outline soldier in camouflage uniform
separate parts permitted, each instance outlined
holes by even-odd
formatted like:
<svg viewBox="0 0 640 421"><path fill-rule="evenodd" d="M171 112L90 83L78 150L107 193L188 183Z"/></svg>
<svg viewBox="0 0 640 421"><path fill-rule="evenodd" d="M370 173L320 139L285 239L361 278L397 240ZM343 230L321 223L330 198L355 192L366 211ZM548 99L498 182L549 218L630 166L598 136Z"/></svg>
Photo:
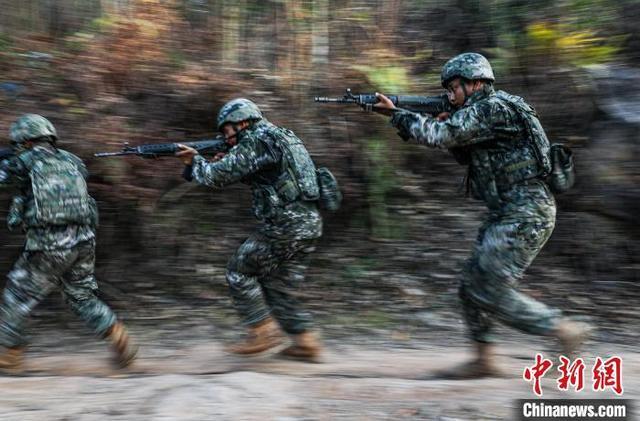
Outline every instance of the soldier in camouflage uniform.
<svg viewBox="0 0 640 421"><path fill-rule="evenodd" d="M23 229L27 237L24 251L8 275L0 306L0 346L7 349L0 357L0 369L19 369L27 341L24 334L25 323L36 305L55 289L60 288L69 306L97 335L110 341L114 348L116 362L123 367L133 362L137 349L130 344L127 331L109 307L96 296L98 288L94 274L95 248L95 229L98 217L96 203L87 193L86 184L87 170L80 158L56 147L57 134L53 125L45 117L26 113L9 128L15 155L0 164L0 187L13 186L19 193L14 197L7 219L9 230Z"/></svg>
<svg viewBox="0 0 640 421"><path fill-rule="evenodd" d="M281 351L282 355L313 361L317 359L320 351L319 339L312 331L312 319L309 313L301 309L294 294L303 284L309 254L314 250L316 239L322 235L322 220L317 207L318 191L315 166L301 140L291 131L274 125L265 119L256 105L247 99L237 99L224 104L218 115L217 126L232 147L226 155L219 155L214 162L209 162L192 149L181 145L182 151L177 154L187 166L187 177L207 186L221 188L239 181L251 186L253 197L253 211L260 224L257 230L242 244L228 263L226 276L233 302L249 333L245 341L229 348L231 352L248 355L255 354L277 347L284 341L280 328L292 337L294 344Z"/></svg>
<svg viewBox="0 0 640 421"><path fill-rule="evenodd" d="M494 363L490 333L495 319L529 334L556 336L567 354L573 352L586 335L588 326L563 318L560 312L518 291L515 286L550 236L555 226L556 206L554 198L544 179L549 169L549 145L533 109L520 98L493 89L494 75L487 58L475 53L464 53L445 63L441 77L443 87L447 89L449 100L457 109L452 115L442 115L437 118L398 109L382 94L376 108L381 113L392 116L391 123L404 139L412 139L429 147L450 150L460 163L468 166L467 185L474 197L485 202L489 211L488 218L480 228L473 252L464 269L460 289L460 294L466 322L476 346L477 358L469 364L441 374L454 378L469 378L495 375L499 373ZM525 114L537 132L534 137L523 121ZM533 137L541 142L534 144Z"/></svg>

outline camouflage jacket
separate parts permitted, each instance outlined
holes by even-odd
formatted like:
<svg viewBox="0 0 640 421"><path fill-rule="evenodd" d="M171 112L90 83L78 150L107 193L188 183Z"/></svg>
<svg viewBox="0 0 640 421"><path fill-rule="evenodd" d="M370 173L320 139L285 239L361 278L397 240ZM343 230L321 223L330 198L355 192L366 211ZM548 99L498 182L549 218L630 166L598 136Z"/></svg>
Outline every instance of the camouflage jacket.
<svg viewBox="0 0 640 421"><path fill-rule="evenodd" d="M17 192L13 199L7 222L10 228L22 227L26 233L26 239L25 250L30 251L67 249L75 246L79 243L90 240L95 238L95 229L94 224L78 225L47 225L33 223L26 215L33 214L35 204L30 174L28 167L30 162L35 162L41 155L54 153L47 147L43 146L37 146L0 163L0 187L14 186ZM88 178L88 171L80 158L68 152L59 150L63 154L64 158L75 165L84 178ZM97 224L97 207L91 198L95 221Z"/></svg>
<svg viewBox="0 0 640 421"><path fill-rule="evenodd" d="M392 117L391 124L399 130L399 134L405 138L412 138L427 146L449 150L461 164L469 166L467 182L474 197L482 200L491 208L500 207L501 202L509 201L512 196L508 193L517 185L526 184L540 178L541 169L536 159L536 154L520 116L509 104L506 99L515 98L502 91L496 93L491 86L487 86L482 90L474 93L467 100L464 106L451 115L449 119L440 121L428 115L422 115L399 109Z"/></svg>
<svg viewBox="0 0 640 421"><path fill-rule="evenodd" d="M283 163L283 151L278 145L278 139L272 135L277 132L277 127L263 119L241 132L237 144L218 162L209 162L199 154L193 160L192 176L198 183L219 189L234 182L242 182L251 186L253 197L253 213L262 223L259 230L269 237L299 240L318 238L322 233L322 221L315 201L304 200L296 193L286 198L279 186L282 179L287 177L288 173Z"/></svg>

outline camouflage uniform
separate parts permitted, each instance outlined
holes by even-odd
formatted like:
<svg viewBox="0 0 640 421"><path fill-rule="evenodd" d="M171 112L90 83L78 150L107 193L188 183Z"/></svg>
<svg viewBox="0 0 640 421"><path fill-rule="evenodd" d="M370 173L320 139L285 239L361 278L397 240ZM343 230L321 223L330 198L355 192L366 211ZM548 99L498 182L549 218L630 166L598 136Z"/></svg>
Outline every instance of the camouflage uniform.
<svg viewBox="0 0 640 421"><path fill-rule="evenodd" d="M228 263L226 276L234 303L245 324L249 326L254 325L273 315L286 333L297 334L307 331L311 327L312 319L310 314L300 308L294 294L302 285L309 255L314 249L315 240L322 235L322 221L315 200L306 200L295 185L291 171L287 166L283 142L295 141L301 146L301 141L291 132L262 119L238 133L238 143L218 162L209 162L199 155L194 157L191 177L200 184L218 188L240 181L251 186L253 197L253 211L260 224L257 230L242 244ZM315 177L315 169L310 161L307 171Z"/></svg>
<svg viewBox="0 0 640 421"><path fill-rule="evenodd" d="M35 307L56 287L60 287L68 305L98 336L104 336L116 322L116 317L110 308L96 296L97 284L94 275L95 247L95 225L97 221L97 209L93 200L87 195L86 217L82 222L56 225L42 219L42 208L34 198L31 169L42 160L52 158L77 170L85 178L89 175L81 160L71 153L38 143L31 149L24 151L0 164L0 187L13 186L19 191L12 203L7 222L11 229L22 228L26 234L26 242L23 253L9 273L0 306L0 345L9 348L23 347L27 343L24 333L25 322ZM20 138L20 129L28 133L29 129L14 123L11 134L13 139ZM17 122L38 121L38 116L28 115Z"/></svg>
<svg viewBox="0 0 640 421"><path fill-rule="evenodd" d="M447 149L452 152L459 162L469 166L467 184L474 197L485 202L489 210L488 218L479 231L472 255L465 265L460 290L465 318L473 340L480 342L490 342L491 325L494 319L528 333L546 335L554 329L560 318L560 311L551 308L517 291L516 285L550 236L554 228L556 211L555 200L547 185L541 178L541 169L519 115L510 103L521 99L493 89L488 83L484 89L469 96L463 106L444 121L402 110L394 113L391 123L403 138L411 138L429 147ZM444 76L448 69L445 65Z"/></svg>

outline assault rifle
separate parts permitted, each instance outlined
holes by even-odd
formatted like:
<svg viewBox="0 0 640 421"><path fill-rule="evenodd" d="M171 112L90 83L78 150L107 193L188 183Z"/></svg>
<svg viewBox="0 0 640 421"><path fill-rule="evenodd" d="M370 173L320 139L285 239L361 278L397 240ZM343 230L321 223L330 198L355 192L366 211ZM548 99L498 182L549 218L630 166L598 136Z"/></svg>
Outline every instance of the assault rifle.
<svg viewBox="0 0 640 421"><path fill-rule="evenodd" d="M146 158L156 158L169 156L173 156L179 149L177 145L180 144L193 148L203 155L213 155L220 152L228 152L231 146L226 142L222 136L211 139L205 139L196 141L171 143L149 144L145 144L137 146L130 146L126 141L121 151L115 152L105 152L93 154L96 157L108 157L130 155L134 155Z"/></svg>
<svg viewBox="0 0 640 421"><path fill-rule="evenodd" d="M428 114L436 116L443 112L453 112L454 110L447 98L446 94L436 96L423 96L401 95L386 95L393 103L396 107L419 113ZM355 94L351 92L351 89L347 89L345 94L342 98L322 97L315 97L313 101L321 103L332 103L345 104L350 103L358 105L367 111L373 111L373 105L380 101L374 93Z"/></svg>
<svg viewBox="0 0 640 421"><path fill-rule="evenodd" d="M9 148L0 148L0 161L9 158L14 155L14 153L13 149Z"/></svg>

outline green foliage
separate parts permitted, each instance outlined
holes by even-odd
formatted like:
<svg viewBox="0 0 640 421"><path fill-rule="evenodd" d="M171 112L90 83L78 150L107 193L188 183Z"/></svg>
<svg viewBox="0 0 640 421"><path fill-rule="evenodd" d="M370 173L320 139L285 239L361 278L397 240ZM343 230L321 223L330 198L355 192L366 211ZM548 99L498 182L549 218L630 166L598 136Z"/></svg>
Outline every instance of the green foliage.
<svg viewBox="0 0 640 421"><path fill-rule="evenodd" d="M392 92L404 92L408 91L410 85L410 81L407 68L400 66L373 66L357 65L352 67L365 74L369 82L381 91Z"/></svg>
<svg viewBox="0 0 640 421"><path fill-rule="evenodd" d="M185 55L182 51L174 49L170 50L166 53L170 64L176 69L180 69L184 68L186 61Z"/></svg>
<svg viewBox="0 0 640 421"><path fill-rule="evenodd" d="M0 33L0 52L6 52L10 50L13 46L13 40L8 34Z"/></svg>
<svg viewBox="0 0 640 421"><path fill-rule="evenodd" d="M386 328L392 325L394 321L393 317L386 311L376 310L372 309L360 313L359 318L360 322L366 326L370 328L379 329Z"/></svg>
<svg viewBox="0 0 640 421"><path fill-rule="evenodd" d="M116 23L116 19L109 15L105 15L92 20L87 26L86 31L102 33L112 28Z"/></svg>
<svg viewBox="0 0 640 421"><path fill-rule="evenodd" d="M619 2L613 2L609 0L566 0L565 7L568 12L565 18L567 22L570 22L574 29L580 31L591 31L597 28L601 28L607 25L615 22L618 18L616 10L620 6Z"/></svg>
<svg viewBox="0 0 640 421"><path fill-rule="evenodd" d="M625 17L620 16L621 5L626 2L606 0L534 0L527 2L515 2L508 0L493 0L487 10L487 24L492 28L497 44L486 50L489 56L497 78L501 79L500 75L515 70L518 63L531 62L530 58L542 58L559 65L581 66L608 62L616 58L621 49L626 36L616 32L617 22Z"/></svg>
<svg viewBox="0 0 640 421"><path fill-rule="evenodd" d="M397 186L398 182L394 172L394 168L389 159L389 152L385 141L380 139L369 139L366 150L369 163L367 175L368 175L367 197L371 227L371 236L378 239L396 239L404 236L403 226L389 216L387 206L389 193Z"/></svg>
<svg viewBox="0 0 640 421"><path fill-rule="evenodd" d="M113 17L106 15L96 18L91 21L80 30L69 36L65 37L64 42L65 48L71 52L79 53L86 50L96 38L96 34L100 34L104 33L115 26L117 24L117 20Z"/></svg>
<svg viewBox="0 0 640 421"><path fill-rule="evenodd" d="M78 53L84 51L90 44L95 38L93 34L85 32L78 32L74 34L65 38L64 41L64 46L68 51Z"/></svg>
<svg viewBox="0 0 640 421"><path fill-rule="evenodd" d="M527 34L532 48L542 54L556 54L563 61L579 66L603 63L612 60L619 51L624 37L613 37L607 38L595 36L593 32L586 30L575 30L573 26L564 24L553 25L543 22L528 25Z"/></svg>
<svg viewBox="0 0 640 421"><path fill-rule="evenodd" d="M369 10L365 7L352 7L350 8L343 8L337 11L336 14L337 17L342 20L349 21L361 24L368 24L373 20L375 15Z"/></svg>
<svg viewBox="0 0 640 421"><path fill-rule="evenodd" d="M367 271L375 270L377 266L375 259L368 257L360 257L353 263L345 266L343 271L342 278L347 281L355 281L360 280L366 277Z"/></svg>
<svg viewBox="0 0 640 421"><path fill-rule="evenodd" d="M426 73L422 75L422 81L424 85L429 87L434 86L440 86L441 83L440 78L440 72L434 72L432 73Z"/></svg>
<svg viewBox="0 0 640 421"><path fill-rule="evenodd" d="M497 80L500 81L503 75L508 74L511 68L512 68L517 57L515 51L515 43L512 39L508 41L508 47L498 47L486 49L486 51L491 58L491 65Z"/></svg>
<svg viewBox="0 0 640 421"><path fill-rule="evenodd" d="M371 225L371 234L374 238L383 239L399 238L404 235L401 226L389 216L387 205L388 194L398 184L392 166L389 160L389 152L385 141L378 138L366 140L366 151L369 164L367 174L369 181L367 188L367 199L369 207L369 217ZM385 92L401 93L410 91L411 85L408 70L405 66L397 65L371 66L357 65L352 67L363 73L370 84L380 91ZM371 53L375 55L385 56L385 51Z"/></svg>

